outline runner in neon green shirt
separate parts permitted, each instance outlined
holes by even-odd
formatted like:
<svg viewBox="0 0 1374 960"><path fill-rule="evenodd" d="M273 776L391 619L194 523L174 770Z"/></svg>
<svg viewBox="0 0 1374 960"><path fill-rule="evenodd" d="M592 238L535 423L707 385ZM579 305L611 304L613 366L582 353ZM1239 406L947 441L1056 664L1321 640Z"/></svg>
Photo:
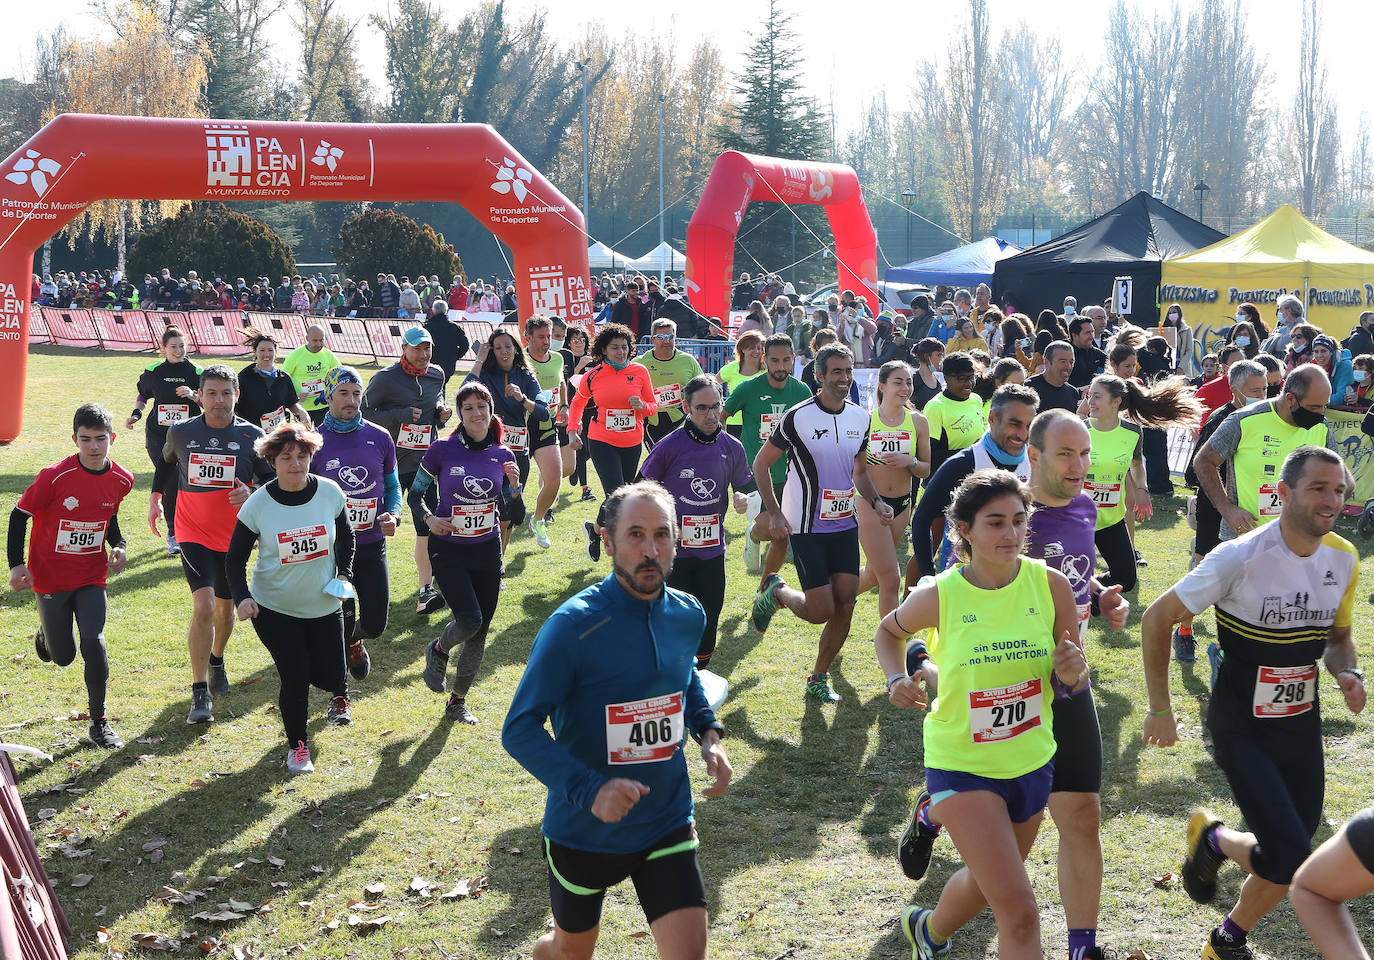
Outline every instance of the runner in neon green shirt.
<svg viewBox="0 0 1374 960"><path fill-rule="evenodd" d="M685 415L683 407L683 389L692 378L703 373L700 363L694 356L676 348L676 323L668 318L655 320L652 326L653 348L635 359L648 370L658 405L658 415L645 423L645 445L648 449L681 424Z"/></svg>
<svg viewBox="0 0 1374 960"><path fill-rule="evenodd" d="M324 393L324 381L329 372L343 365L325 345L325 329L316 323L307 327L306 344L291 352L282 363L282 368L292 379L302 406L310 416L314 426L320 426L328 409L328 403Z"/></svg>

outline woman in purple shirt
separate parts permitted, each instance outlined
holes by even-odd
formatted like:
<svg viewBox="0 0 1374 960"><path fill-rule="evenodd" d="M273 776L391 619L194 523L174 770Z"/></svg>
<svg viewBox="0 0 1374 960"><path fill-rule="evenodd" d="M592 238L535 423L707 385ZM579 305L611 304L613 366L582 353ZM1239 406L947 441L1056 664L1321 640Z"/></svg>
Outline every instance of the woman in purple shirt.
<svg viewBox="0 0 1374 960"><path fill-rule="evenodd" d="M641 476L658 481L671 493L676 503L679 537L674 563L666 585L696 597L708 616L696 656L698 670L707 667L715 648L726 583L723 530L727 503L727 486L734 489L737 512L744 513L744 495L755 490L754 476L741 442L722 429L724 417L721 390L715 376L699 375L690 379L683 392L687 415L682 425L656 444L641 467Z"/></svg>
<svg viewBox="0 0 1374 960"><path fill-rule="evenodd" d="M465 698L481 662L487 633L500 593L502 559L500 524L505 501L519 493L519 471L513 451L502 445L503 429L500 419L494 416L492 396L483 384L468 381L457 393L460 426L449 436L432 444L424 455L407 498L417 522L429 530L428 549L436 582L453 615L440 637L428 646L423 681L436 693L444 692L450 651L462 644L445 712L448 718L472 725L478 720L466 707ZM432 514L423 499L430 485L437 485L437 506Z"/></svg>

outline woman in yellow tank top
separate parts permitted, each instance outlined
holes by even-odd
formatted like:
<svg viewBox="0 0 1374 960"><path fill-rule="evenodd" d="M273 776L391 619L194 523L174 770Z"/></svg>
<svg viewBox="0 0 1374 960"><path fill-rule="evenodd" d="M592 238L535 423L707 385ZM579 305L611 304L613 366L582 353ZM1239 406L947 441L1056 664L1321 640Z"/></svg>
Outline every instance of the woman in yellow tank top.
<svg viewBox="0 0 1374 960"><path fill-rule="evenodd" d="M918 585L897 609L882 619L873 644L887 677L890 702L899 707L926 707L928 698L919 681L939 688L923 726L927 788L918 801L918 828L930 836L945 826L966 864L948 880L934 910L908 906L902 917L903 931L921 956L943 952L952 934L990 905L999 927L999 955L1006 960L1042 958L1038 908L1023 862L1032 847L1050 794L1055 746L1050 706L1054 696L1080 688L1088 679L1087 663L1079 646L1076 608L1071 584L1060 572L1021 554L1031 505L1029 489L1006 470L981 470L969 475L955 492L947 516L962 563ZM915 678L906 675L905 642L914 631L937 627L929 643L930 658Z"/></svg>
<svg viewBox="0 0 1374 960"><path fill-rule="evenodd" d="M922 414L908 407L915 381L911 367L903 361L890 361L880 368L878 376L878 405L871 417L867 462L869 473L880 496L892 508L894 516L890 524L884 524L870 503L860 500L858 507L858 534L866 562L860 573L859 589L860 595L878 587L880 615L885 615L897 606L901 584L897 548L910 520L909 512L915 487L914 478L928 477L930 470L930 447L928 423Z"/></svg>

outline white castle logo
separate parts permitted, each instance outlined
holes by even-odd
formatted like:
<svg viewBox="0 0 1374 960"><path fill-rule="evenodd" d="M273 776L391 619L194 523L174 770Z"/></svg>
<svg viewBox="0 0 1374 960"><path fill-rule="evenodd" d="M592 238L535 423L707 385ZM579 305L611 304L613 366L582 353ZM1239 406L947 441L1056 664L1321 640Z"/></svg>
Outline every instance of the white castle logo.
<svg viewBox="0 0 1374 960"><path fill-rule="evenodd" d="M530 270L530 279L533 295L531 308L535 313L565 316L568 306L568 292L562 264L550 266L535 267Z"/></svg>
<svg viewBox="0 0 1374 960"><path fill-rule="evenodd" d="M331 173L335 171L338 163L344 155L344 151L326 141L321 140L315 151L315 155L311 159L311 163L320 166L325 166Z"/></svg>
<svg viewBox="0 0 1374 960"><path fill-rule="evenodd" d="M48 176L57 174L61 169L61 164L55 160L43 157L39 152L29 149L15 164L12 172L6 174L5 179L16 184L28 182L40 198L45 194L50 185Z"/></svg>
<svg viewBox="0 0 1374 960"><path fill-rule="evenodd" d="M505 158L503 164L497 168L497 180L490 185L492 190L501 194L513 193L517 201L523 203L529 191L527 184L532 181L532 172L524 167L519 166L511 158Z"/></svg>

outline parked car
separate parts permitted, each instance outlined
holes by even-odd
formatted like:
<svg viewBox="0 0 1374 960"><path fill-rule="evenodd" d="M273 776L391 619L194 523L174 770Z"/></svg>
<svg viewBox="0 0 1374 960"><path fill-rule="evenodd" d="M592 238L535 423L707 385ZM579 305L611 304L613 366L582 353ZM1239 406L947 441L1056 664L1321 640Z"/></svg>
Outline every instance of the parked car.
<svg viewBox="0 0 1374 960"><path fill-rule="evenodd" d="M881 303L875 306L874 313L880 313L884 308L903 316L910 316L912 299L919 294L931 294L931 289L926 285L879 281L878 286ZM800 302L809 312L819 307L824 307L829 296L838 292L838 283L831 283L818 288L808 295L803 297Z"/></svg>

